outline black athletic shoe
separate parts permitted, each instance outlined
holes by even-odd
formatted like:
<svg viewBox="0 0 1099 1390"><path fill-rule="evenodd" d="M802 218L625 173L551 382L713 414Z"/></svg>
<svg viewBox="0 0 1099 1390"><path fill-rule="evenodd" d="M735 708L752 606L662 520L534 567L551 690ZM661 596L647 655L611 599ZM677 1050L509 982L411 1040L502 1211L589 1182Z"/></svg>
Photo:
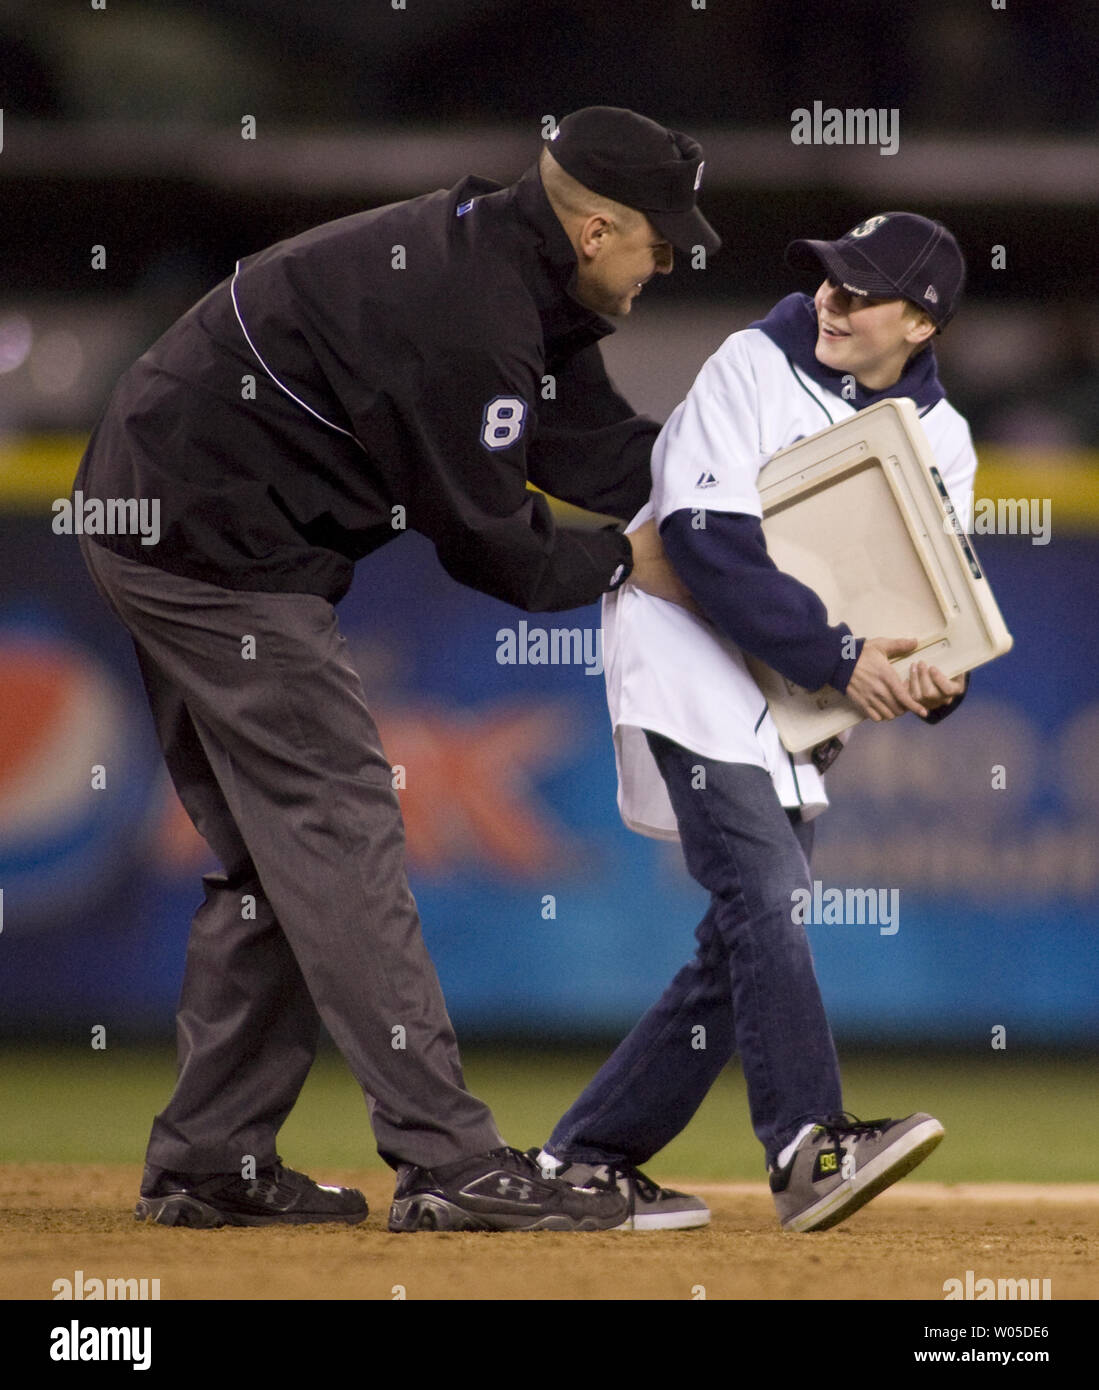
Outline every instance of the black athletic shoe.
<svg viewBox="0 0 1099 1390"><path fill-rule="evenodd" d="M430 1170L410 1165L401 1166L389 1218L389 1230L399 1232L423 1230L458 1231L533 1230L586 1231L612 1229L621 1225L628 1215L628 1202L616 1188L581 1189L545 1176L532 1158L513 1148L503 1148Z"/></svg>
<svg viewBox="0 0 1099 1390"><path fill-rule="evenodd" d="M207 1229L229 1226L262 1226L272 1224L304 1224L338 1222L357 1224L369 1214L364 1196L359 1190L317 1184L306 1176L283 1166L277 1158L274 1166L258 1170L256 1179L243 1179L238 1173L188 1174L146 1168L139 1200L135 1209L135 1219L163 1225Z"/></svg>
<svg viewBox="0 0 1099 1390"><path fill-rule="evenodd" d="M712 1218L709 1208L700 1198L660 1186L635 1166L627 1164L594 1164L561 1161L541 1162L541 1151L531 1148L527 1153L545 1176L552 1176L576 1186L616 1187L628 1201L628 1214L619 1229L645 1231L695 1228L708 1224Z"/></svg>

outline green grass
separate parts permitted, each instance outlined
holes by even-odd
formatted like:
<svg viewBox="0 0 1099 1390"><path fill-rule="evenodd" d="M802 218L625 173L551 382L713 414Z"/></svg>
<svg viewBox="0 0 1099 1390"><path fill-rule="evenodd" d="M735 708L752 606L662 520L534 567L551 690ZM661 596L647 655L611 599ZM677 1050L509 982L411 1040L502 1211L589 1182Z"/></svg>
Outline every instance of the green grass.
<svg viewBox="0 0 1099 1390"><path fill-rule="evenodd" d="M990 1052L988 1056L850 1056L844 1061L845 1103L852 1112L868 1118L926 1109L942 1119L948 1136L920 1176L945 1181L1095 1181L1099 1146L1099 1108L1095 1103L1095 1062L1080 1056L1037 1058ZM140 1163L151 1119L167 1100L175 1076L172 1051L117 1047L104 1050L20 1046L0 1049L0 1161ZM540 1142L599 1066L605 1052L539 1052L527 1046L500 1044L465 1049L464 1062L468 1085L492 1105L507 1141L521 1148ZM280 1137L280 1151L293 1166L320 1171L327 1167L379 1167L360 1092L338 1055L323 1053ZM742 1077L734 1067L725 1072L686 1131L650 1165L656 1174L701 1180L762 1178L761 1150L750 1129Z"/></svg>

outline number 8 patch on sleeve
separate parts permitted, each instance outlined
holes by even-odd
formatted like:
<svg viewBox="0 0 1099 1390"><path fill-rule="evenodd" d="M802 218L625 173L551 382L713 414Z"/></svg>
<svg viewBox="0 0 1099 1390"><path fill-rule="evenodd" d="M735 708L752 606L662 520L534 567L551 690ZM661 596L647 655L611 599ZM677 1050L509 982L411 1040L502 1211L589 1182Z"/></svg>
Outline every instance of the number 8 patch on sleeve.
<svg viewBox="0 0 1099 1390"><path fill-rule="evenodd" d="M517 396L496 396L485 405L482 419L481 442L487 449L495 451L507 448L519 439L523 431L527 409L526 403Z"/></svg>

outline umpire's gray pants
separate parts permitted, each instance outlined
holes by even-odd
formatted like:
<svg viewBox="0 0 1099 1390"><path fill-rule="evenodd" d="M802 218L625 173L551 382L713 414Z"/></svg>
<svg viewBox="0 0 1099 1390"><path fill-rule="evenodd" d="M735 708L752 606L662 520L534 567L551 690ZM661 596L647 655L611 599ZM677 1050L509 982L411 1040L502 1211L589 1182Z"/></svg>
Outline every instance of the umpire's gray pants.
<svg viewBox="0 0 1099 1390"><path fill-rule="evenodd" d="M454 1034L405 875L403 824L389 766L331 605L316 595L231 591L130 561L82 537L82 551L97 586L131 633L169 772L186 811L226 871L205 876L206 899L192 923L178 1019L178 1084L166 1108L154 1122L146 1160L152 1167L190 1172L239 1171L247 1154L261 1167L275 1161L277 1132L295 1102L314 1058L322 1019L364 1091L379 1150L388 1161L431 1166L501 1146L490 1110L465 1089Z"/></svg>

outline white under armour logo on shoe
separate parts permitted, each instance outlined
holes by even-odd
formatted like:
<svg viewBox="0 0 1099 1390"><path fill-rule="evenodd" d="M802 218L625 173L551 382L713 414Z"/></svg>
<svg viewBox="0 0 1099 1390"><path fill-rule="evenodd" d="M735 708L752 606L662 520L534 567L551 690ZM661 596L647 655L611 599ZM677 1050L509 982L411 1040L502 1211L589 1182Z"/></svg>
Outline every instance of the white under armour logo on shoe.
<svg viewBox="0 0 1099 1390"><path fill-rule="evenodd" d="M515 1200L522 1202L528 1201L532 1195L533 1189L529 1183L521 1180L514 1180L509 1177L505 1176L498 1180L498 1191L502 1197L510 1197L514 1195ZM518 1190L513 1192L513 1188Z"/></svg>

